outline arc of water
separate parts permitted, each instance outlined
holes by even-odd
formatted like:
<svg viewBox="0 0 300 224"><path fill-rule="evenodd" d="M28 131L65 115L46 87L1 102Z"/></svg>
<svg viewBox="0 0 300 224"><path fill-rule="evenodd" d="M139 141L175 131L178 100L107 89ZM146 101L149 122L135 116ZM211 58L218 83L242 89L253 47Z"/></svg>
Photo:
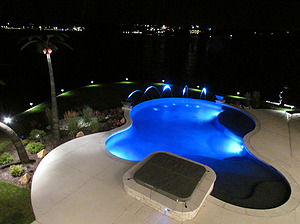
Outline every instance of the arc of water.
<svg viewBox="0 0 300 224"><path fill-rule="evenodd" d="M184 86L182 93L182 97L184 97L185 93L188 98L188 87L186 84L185 87Z"/></svg>
<svg viewBox="0 0 300 224"><path fill-rule="evenodd" d="M201 97L204 93L205 101L206 99L206 95L207 91L206 88L202 88L200 96L200 100L201 98Z"/></svg>
<svg viewBox="0 0 300 224"><path fill-rule="evenodd" d="M128 99L134 94L137 92L139 92L143 93L144 92L140 90L136 90L132 92L128 95L127 99Z"/></svg>
<svg viewBox="0 0 300 224"><path fill-rule="evenodd" d="M165 85L163 89L162 94L163 96L163 93L167 90L169 90L171 94L172 98L173 96L172 91L170 85Z"/></svg>
<svg viewBox="0 0 300 224"><path fill-rule="evenodd" d="M155 88L161 98L162 96L157 88L158 87L152 86L148 86L150 87L147 87L143 94L142 98L141 99L142 102L144 96L149 90L153 88L154 90Z"/></svg>

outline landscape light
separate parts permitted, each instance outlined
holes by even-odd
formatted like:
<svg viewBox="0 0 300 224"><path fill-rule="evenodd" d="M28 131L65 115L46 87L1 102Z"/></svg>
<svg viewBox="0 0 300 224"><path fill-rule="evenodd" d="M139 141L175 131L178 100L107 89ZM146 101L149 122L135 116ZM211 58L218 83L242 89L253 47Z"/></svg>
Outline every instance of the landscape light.
<svg viewBox="0 0 300 224"><path fill-rule="evenodd" d="M9 117L4 117L4 123L8 124L11 123L12 119Z"/></svg>
<svg viewBox="0 0 300 224"><path fill-rule="evenodd" d="M162 80L162 83L166 82L164 81L166 80Z"/></svg>
<svg viewBox="0 0 300 224"><path fill-rule="evenodd" d="M29 104L32 108L33 104L33 103L29 103Z"/></svg>
<svg viewBox="0 0 300 224"><path fill-rule="evenodd" d="M64 89L61 89L62 94L64 91Z"/></svg>
<svg viewBox="0 0 300 224"><path fill-rule="evenodd" d="M240 92L237 92L237 95L240 95Z"/></svg>
<svg viewBox="0 0 300 224"><path fill-rule="evenodd" d="M128 81L130 79L127 78L124 80Z"/></svg>
<svg viewBox="0 0 300 224"><path fill-rule="evenodd" d="M95 83L93 82L95 81L91 81L91 84Z"/></svg>
<svg viewBox="0 0 300 224"><path fill-rule="evenodd" d="M286 107L291 107L289 108L294 109L295 107L296 106L285 104L283 105Z"/></svg>

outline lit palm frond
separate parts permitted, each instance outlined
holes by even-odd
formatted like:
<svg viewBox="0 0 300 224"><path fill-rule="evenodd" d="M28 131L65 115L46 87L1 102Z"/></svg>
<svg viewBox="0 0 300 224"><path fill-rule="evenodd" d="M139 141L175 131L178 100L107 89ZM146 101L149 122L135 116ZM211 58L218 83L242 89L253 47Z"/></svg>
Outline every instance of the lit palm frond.
<svg viewBox="0 0 300 224"><path fill-rule="evenodd" d="M38 52L41 53L45 49L51 49L54 51L58 50L58 45L62 45L70 49L70 50L74 50L73 49L70 45L65 42L65 37L69 38L69 36L65 34L48 34L46 35L33 35L26 37L22 38L18 43L19 44L25 41L27 41L20 49L21 51L25 48L32 44L36 44Z"/></svg>

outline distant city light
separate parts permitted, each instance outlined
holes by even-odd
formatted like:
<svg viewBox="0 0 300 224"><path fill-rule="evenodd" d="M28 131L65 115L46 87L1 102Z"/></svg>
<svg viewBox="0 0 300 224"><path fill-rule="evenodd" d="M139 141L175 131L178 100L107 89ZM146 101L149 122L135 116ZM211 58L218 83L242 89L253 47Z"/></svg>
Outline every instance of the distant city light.
<svg viewBox="0 0 300 224"><path fill-rule="evenodd" d="M8 124L11 123L12 119L9 117L4 117L4 123Z"/></svg>
<svg viewBox="0 0 300 224"><path fill-rule="evenodd" d="M85 27L77 26L79 27L72 26L74 27L67 27L61 28L57 26L52 26L54 27L48 26L37 25L30 23L31 24L24 26L26 25L21 25L20 27L16 27L10 26L10 23L6 23L5 25L1 25L0 27L3 29L10 29L19 30L23 29L34 30L40 30L40 31L44 30L61 31L84 31L85 29Z"/></svg>

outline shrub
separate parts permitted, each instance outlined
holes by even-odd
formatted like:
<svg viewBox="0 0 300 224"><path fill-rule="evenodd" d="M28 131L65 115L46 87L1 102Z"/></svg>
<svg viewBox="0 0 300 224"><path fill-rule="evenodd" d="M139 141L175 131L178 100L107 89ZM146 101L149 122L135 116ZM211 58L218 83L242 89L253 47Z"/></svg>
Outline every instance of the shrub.
<svg viewBox="0 0 300 224"><path fill-rule="evenodd" d="M28 144L26 148L27 148L27 149L31 154L35 154L41 151L44 147L44 145L40 142L32 142Z"/></svg>
<svg viewBox="0 0 300 224"><path fill-rule="evenodd" d="M119 127L120 125L121 127L121 123L118 119L114 118L110 118L108 121L108 123L112 129L115 128Z"/></svg>
<svg viewBox="0 0 300 224"><path fill-rule="evenodd" d="M79 129L78 124L78 118L74 117L75 118L70 118L66 120L68 129L68 134L71 136L75 136Z"/></svg>
<svg viewBox="0 0 300 224"><path fill-rule="evenodd" d="M81 111L82 117L84 121L85 122L91 122L91 119L93 115L93 111L91 107L87 106L85 106L82 111L82 113Z"/></svg>
<svg viewBox="0 0 300 224"><path fill-rule="evenodd" d="M103 123L107 121L106 120L105 116L98 116L97 120L99 123Z"/></svg>
<svg viewBox="0 0 300 224"><path fill-rule="evenodd" d="M46 132L43 130L35 129L31 131L30 134L29 139L34 140L39 140L46 136Z"/></svg>
<svg viewBox="0 0 300 224"><path fill-rule="evenodd" d="M110 112L110 116L111 118L120 120L123 116L123 112L121 108L117 108L115 109L111 109Z"/></svg>
<svg viewBox="0 0 300 224"><path fill-rule="evenodd" d="M99 129L99 123L96 121L92 121L89 127L88 126L88 130L90 133L94 133L98 131Z"/></svg>
<svg viewBox="0 0 300 224"><path fill-rule="evenodd" d="M13 156L10 154L6 152L4 152L0 157L0 162L1 164L5 164L9 163L13 161Z"/></svg>
<svg viewBox="0 0 300 224"><path fill-rule="evenodd" d="M29 141L28 139L26 139L22 140L23 147L24 146L28 145Z"/></svg>
<svg viewBox="0 0 300 224"><path fill-rule="evenodd" d="M17 177L22 175L23 171L23 169L22 165L11 165L9 168L10 172L13 177Z"/></svg>
<svg viewBox="0 0 300 224"><path fill-rule="evenodd" d="M71 111L73 110L69 111L66 111L63 116L64 116L65 121L66 120L71 118L75 118L78 117L78 113L75 111Z"/></svg>

